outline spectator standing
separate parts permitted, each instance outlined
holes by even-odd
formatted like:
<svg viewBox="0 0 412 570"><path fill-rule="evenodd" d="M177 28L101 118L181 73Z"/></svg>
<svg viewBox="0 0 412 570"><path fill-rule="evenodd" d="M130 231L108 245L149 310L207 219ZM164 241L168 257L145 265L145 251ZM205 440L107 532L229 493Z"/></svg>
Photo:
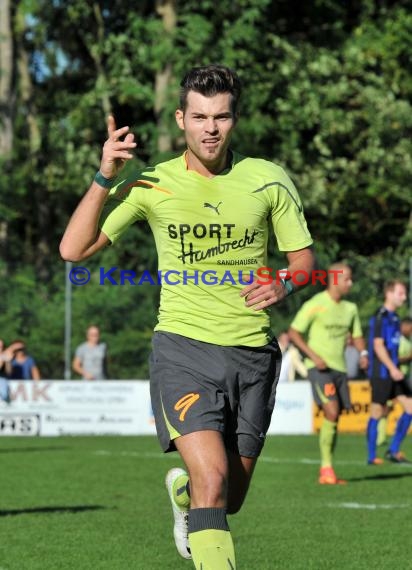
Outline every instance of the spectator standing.
<svg viewBox="0 0 412 570"><path fill-rule="evenodd" d="M358 350L354 344L352 336L348 335L347 343L345 350L345 360L347 375L348 380L356 379L360 379L363 374L360 367L360 354Z"/></svg>
<svg viewBox="0 0 412 570"><path fill-rule="evenodd" d="M100 341L100 331L98 327L94 325L90 325L86 332L86 341L78 346L76 350L72 365L74 371L81 376L85 380L103 380L107 379L107 347L106 343Z"/></svg>

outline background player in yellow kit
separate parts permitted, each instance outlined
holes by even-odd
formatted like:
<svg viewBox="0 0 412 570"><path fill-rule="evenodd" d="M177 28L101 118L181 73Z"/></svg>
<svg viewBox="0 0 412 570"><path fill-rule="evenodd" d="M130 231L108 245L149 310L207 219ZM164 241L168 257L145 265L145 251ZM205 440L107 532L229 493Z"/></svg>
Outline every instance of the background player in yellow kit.
<svg viewBox="0 0 412 570"><path fill-rule="evenodd" d="M290 336L292 341L307 357L305 363L309 369L308 374L315 402L322 408L324 415L319 437L321 460L319 484L338 484L346 482L336 476L333 466L333 454L336 442L338 419L343 408L349 409L351 405L347 381L344 354L348 333L352 336L354 344L360 354L360 368L366 368L368 364L367 354L356 304L343 299L349 292L352 286L352 273L350 267L342 263L335 263L328 269L328 285L326 290L314 296L303 305L291 323Z"/></svg>

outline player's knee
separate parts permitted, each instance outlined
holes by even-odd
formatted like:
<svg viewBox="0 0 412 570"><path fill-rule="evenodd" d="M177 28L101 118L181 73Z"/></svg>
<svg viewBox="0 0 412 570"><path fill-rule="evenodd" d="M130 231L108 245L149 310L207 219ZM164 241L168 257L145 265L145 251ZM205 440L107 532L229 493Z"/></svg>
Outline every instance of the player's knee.
<svg viewBox="0 0 412 570"><path fill-rule="evenodd" d="M385 405L380 404L372 402L370 406L370 416L374 419L379 420L383 417L385 417L388 415L389 411L388 407Z"/></svg>
<svg viewBox="0 0 412 570"><path fill-rule="evenodd" d="M339 413L338 412L334 412L328 411L330 412L325 412L325 417L328 421L333 422L337 422L339 417Z"/></svg>
<svg viewBox="0 0 412 570"><path fill-rule="evenodd" d="M213 468L198 477L191 477L191 487L193 494L196 498L196 503L206 507L210 507L221 504L225 500L227 492L227 478L225 473L218 468Z"/></svg>

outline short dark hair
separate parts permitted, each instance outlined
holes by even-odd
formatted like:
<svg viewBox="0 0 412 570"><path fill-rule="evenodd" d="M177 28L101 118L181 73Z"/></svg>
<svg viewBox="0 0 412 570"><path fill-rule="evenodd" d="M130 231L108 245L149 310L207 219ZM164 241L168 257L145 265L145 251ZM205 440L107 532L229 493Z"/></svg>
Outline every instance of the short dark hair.
<svg viewBox="0 0 412 570"><path fill-rule="evenodd" d="M187 96L189 91L195 91L207 97L212 97L221 93L230 93L232 97L232 111L235 115L241 93L242 86L239 78L235 71L223 65L212 64L205 66L192 68L183 78L180 84L180 109L185 111L187 106Z"/></svg>
<svg viewBox="0 0 412 570"><path fill-rule="evenodd" d="M401 279L392 279L387 281L386 281L384 285L384 293L386 296L386 293L393 290L398 283L406 288L406 286L405 282Z"/></svg>

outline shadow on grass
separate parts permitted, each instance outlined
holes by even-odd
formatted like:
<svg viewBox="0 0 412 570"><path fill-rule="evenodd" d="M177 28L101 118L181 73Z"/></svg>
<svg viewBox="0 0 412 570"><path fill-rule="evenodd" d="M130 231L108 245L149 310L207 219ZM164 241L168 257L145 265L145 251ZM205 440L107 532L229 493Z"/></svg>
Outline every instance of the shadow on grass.
<svg viewBox="0 0 412 570"><path fill-rule="evenodd" d="M53 451L64 451L70 449L68 446L49 446L47 447L26 447L6 448L0 449L0 454L15 453L23 452L24 453L34 452Z"/></svg>
<svg viewBox="0 0 412 570"><path fill-rule="evenodd" d="M47 514L52 513L70 513L75 514L90 511L102 510L108 508L100 505L81 505L79 506L59 506L39 507L16 509L0 510L0 517L21 515L28 514L34 514L43 513Z"/></svg>
<svg viewBox="0 0 412 570"><path fill-rule="evenodd" d="M412 470L411 472L395 473L378 473L362 477L346 478L348 482L372 481L379 481L392 480L401 479L407 477L412 478Z"/></svg>

